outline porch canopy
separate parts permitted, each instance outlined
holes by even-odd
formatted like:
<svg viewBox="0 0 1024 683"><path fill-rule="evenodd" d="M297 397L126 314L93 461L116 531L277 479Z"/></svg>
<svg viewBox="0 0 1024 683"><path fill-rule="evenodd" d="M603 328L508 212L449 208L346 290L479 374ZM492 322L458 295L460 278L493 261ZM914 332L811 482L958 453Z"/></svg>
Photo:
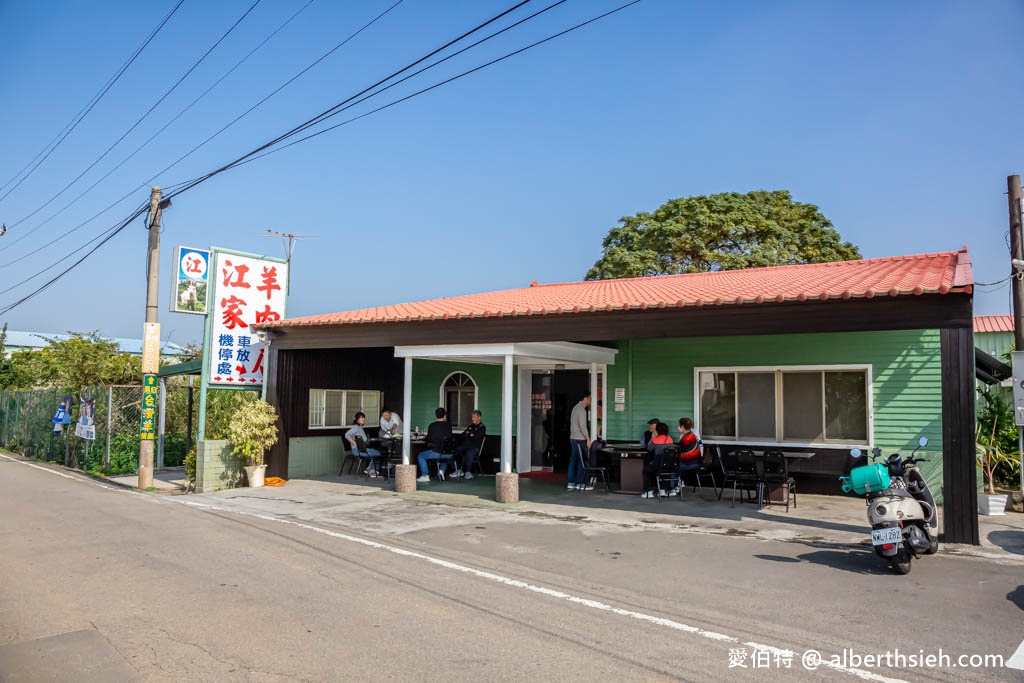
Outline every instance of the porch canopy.
<svg viewBox="0 0 1024 683"><path fill-rule="evenodd" d="M512 473L513 375L514 369L518 367L519 405L517 432L521 435L528 432L530 404L530 390L529 373L539 369L588 369L590 373L590 390L593 397L598 393L597 383L599 374L605 384L602 388L602 395L606 395L607 367L614 364L617 349L570 342L513 342L505 343L399 346L395 349L395 357L404 358L404 378L403 415L412 415L413 359L456 361L503 366L502 387L501 447L500 472ZM411 450L409 429L404 429L402 451L403 464L411 464ZM597 410L591 410L590 433L592 438L597 436ZM529 461L528 440L520 438L520 456Z"/></svg>

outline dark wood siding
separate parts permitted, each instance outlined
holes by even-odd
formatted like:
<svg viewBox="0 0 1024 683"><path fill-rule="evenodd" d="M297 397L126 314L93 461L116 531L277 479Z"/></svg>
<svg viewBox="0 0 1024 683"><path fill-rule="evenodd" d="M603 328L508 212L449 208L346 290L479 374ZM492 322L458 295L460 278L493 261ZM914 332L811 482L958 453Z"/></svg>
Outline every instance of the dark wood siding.
<svg viewBox="0 0 1024 683"><path fill-rule="evenodd" d="M336 348L434 344L544 341L610 341L625 338L660 338L910 329L929 329L972 326L972 297L964 294L947 294L843 301L839 300L750 305L733 305L546 315L516 316L392 323L356 324L277 328L270 330L273 339L282 349L305 348Z"/></svg>
<svg viewBox="0 0 1024 683"><path fill-rule="evenodd" d="M403 360L395 357L393 347L367 348L296 350L283 350L272 344L276 357L276 371L271 370L276 381L268 385L268 399L275 402L281 415L281 438L268 457L268 475L286 477L288 468L287 439L293 437L342 435L344 428L310 430L308 426L309 389L348 389L381 390L383 404L400 412L403 386ZM377 416L367 415L367 425L376 424Z"/></svg>
<svg viewBox="0 0 1024 683"><path fill-rule="evenodd" d="M944 542L979 544L976 461L974 437L975 424L974 361L973 332L971 328L941 330L942 394L942 415L944 456L943 460L944 526Z"/></svg>

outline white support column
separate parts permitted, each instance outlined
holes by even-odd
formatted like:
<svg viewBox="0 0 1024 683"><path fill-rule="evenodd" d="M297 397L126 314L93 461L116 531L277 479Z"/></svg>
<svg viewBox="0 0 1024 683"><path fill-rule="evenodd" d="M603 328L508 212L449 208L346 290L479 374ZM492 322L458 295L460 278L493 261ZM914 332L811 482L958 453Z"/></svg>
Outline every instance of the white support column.
<svg viewBox="0 0 1024 683"><path fill-rule="evenodd" d="M597 411L596 407L597 403L598 383L597 385L598 364L592 362L590 370L590 384L591 400L590 423L589 433L592 440L597 438Z"/></svg>
<svg viewBox="0 0 1024 683"><path fill-rule="evenodd" d="M402 417L404 421L402 432L402 461L404 465L409 465L411 460L410 425L413 424L411 413L412 407L412 393L413 359L407 356L404 360L403 410Z"/></svg>
<svg viewBox="0 0 1024 683"><path fill-rule="evenodd" d="M600 439L607 441L607 428L609 420L608 379L608 365L604 363L601 367L601 374L602 380L601 384L602 410L602 418Z"/></svg>
<svg viewBox="0 0 1024 683"><path fill-rule="evenodd" d="M513 355L504 355L503 369L502 392L501 449L501 472L508 473L512 472L512 436L513 414L513 380L514 360Z"/></svg>
<svg viewBox="0 0 1024 683"><path fill-rule="evenodd" d="M517 426L516 430L517 438L515 461L517 472L529 472L532 464L532 441L533 437L532 428L531 398L532 388L532 369L519 366L518 371L517 412Z"/></svg>

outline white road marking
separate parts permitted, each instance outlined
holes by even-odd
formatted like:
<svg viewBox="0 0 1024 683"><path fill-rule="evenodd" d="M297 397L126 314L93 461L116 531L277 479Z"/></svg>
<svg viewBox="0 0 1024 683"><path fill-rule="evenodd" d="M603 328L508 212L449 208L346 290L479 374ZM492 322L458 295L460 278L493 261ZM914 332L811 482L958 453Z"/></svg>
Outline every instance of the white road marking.
<svg viewBox="0 0 1024 683"><path fill-rule="evenodd" d="M419 553L304 523L262 514L245 512L187 500L174 500L176 502L196 508L230 513L293 526L346 541L389 552L401 556L420 560L445 568L589 608L607 612L720 642L740 645L797 659L793 651L753 642L741 642L739 638L689 625L673 620L613 606L605 603L507 577ZM900 679L887 677L865 670L833 664L827 656L823 656L820 666L868 680L886 683L905 683Z"/></svg>
<svg viewBox="0 0 1024 683"><path fill-rule="evenodd" d="M1023 640L1014 653L1005 663L1005 667L1024 670L1024 642Z"/></svg>
<svg viewBox="0 0 1024 683"><path fill-rule="evenodd" d="M101 483L90 478L86 475L75 476L64 473L54 469L38 465L19 458L13 458L0 452L0 457L12 462L36 469L57 476L84 484L107 490L127 493L141 496L150 503L163 504L165 501L161 498L155 496L151 496L139 491L119 486L110 486Z"/></svg>

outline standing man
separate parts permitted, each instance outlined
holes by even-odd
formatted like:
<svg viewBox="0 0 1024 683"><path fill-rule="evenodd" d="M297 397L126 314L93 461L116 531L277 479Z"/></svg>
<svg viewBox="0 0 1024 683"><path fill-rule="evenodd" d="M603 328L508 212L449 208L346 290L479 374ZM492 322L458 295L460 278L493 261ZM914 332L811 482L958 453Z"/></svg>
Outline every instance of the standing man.
<svg viewBox="0 0 1024 683"><path fill-rule="evenodd" d="M457 468L462 462L462 470L457 470L452 477L456 478L463 476L467 479L474 479L471 470L473 464L479 456L486 432L486 428L482 421L482 411L474 410L471 415L471 424L464 430L462 443L455 450L455 460Z"/></svg>
<svg viewBox="0 0 1024 683"><path fill-rule="evenodd" d="M572 409L570 419L570 431L571 453L569 465L568 482L567 489L592 490L593 486L583 484L584 468L589 458L589 452L591 441L587 416L587 410L591 404L591 395L588 391L584 396Z"/></svg>

